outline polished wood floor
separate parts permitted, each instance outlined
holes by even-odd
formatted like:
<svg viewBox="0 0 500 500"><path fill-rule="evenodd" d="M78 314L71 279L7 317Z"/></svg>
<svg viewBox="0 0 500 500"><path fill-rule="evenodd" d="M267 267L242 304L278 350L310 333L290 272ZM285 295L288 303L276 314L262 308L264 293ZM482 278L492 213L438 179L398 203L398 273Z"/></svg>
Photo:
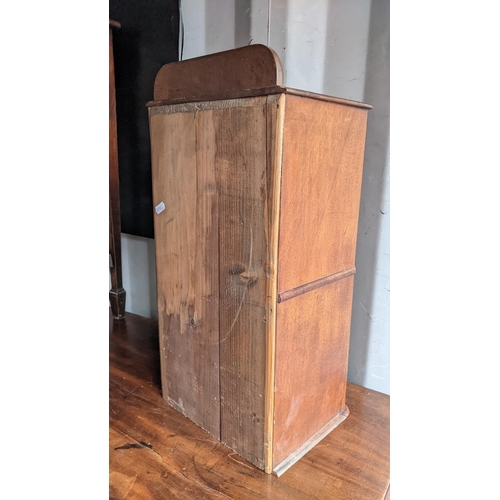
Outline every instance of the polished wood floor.
<svg viewBox="0 0 500 500"><path fill-rule="evenodd" d="M156 321L127 313L124 320L114 320L110 314L110 363L109 374L110 396L109 482L111 499L284 499L383 500L389 498L389 396L348 383L347 400L351 415L346 420L281 477L266 474L241 458L197 426L168 406L161 396L158 336L158 326Z"/></svg>

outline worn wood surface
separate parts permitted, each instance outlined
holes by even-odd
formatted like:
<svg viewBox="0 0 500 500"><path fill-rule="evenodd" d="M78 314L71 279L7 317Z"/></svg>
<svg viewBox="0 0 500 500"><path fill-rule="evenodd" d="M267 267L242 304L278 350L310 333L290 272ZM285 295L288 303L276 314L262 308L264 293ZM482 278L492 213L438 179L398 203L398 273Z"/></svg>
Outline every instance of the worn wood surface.
<svg viewBox="0 0 500 500"><path fill-rule="evenodd" d="M158 328L156 321L126 313L124 321L114 320L110 312L109 416L110 420L109 460L109 495L110 499L211 498L294 500L292 499L383 500L389 485L389 396L348 383L346 401L352 414L345 421L279 478L266 474L243 459L170 407L161 397Z"/></svg>
<svg viewBox="0 0 500 500"><path fill-rule="evenodd" d="M113 313L116 318L124 318L126 293L123 288L122 277L121 238L120 206L119 191L118 151L117 140L117 126L114 64L112 26L117 27L115 22L110 20L109 35L109 245L111 288L109 292L109 298Z"/></svg>
<svg viewBox="0 0 500 500"><path fill-rule="evenodd" d="M270 48L261 44L257 44L164 65L159 71L156 78L154 88L154 100L158 101L179 98L186 100L199 100L200 95L209 96L215 96L240 90L258 89L282 84L282 69L280 60L274 51Z"/></svg>
<svg viewBox="0 0 500 500"><path fill-rule="evenodd" d="M267 112L267 142L268 146L267 171L267 193L265 206L266 226L267 260L265 271L267 280L266 295L266 313L267 321L266 350L264 428L264 470L268 473L272 473L273 459L274 411L275 361L276 325L277 319L276 312L277 296L278 248L280 208L282 150L285 95L280 95L278 100L274 100L271 95L268 99Z"/></svg>
<svg viewBox="0 0 500 500"><path fill-rule="evenodd" d="M268 163L267 111L277 98L260 97L240 100L150 108L153 173L153 196L155 206L163 202L166 208L155 216L155 234L157 257L158 302L163 359L163 376L166 398L177 409L259 467L264 468L264 439L266 388L266 350L268 321L267 302L267 255L273 253L267 243L270 230L273 235L276 255L277 233L267 215L269 206L278 204L274 191L268 192L269 179L276 183ZM214 406L220 404L220 412Z"/></svg>
<svg viewBox="0 0 500 500"><path fill-rule="evenodd" d="M281 94L294 95L327 102L337 103L347 106L351 106L369 110L374 108L371 105L357 101L291 88L278 85L272 85L274 86L251 89L240 88L229 91L227 90L220 90L216 93L208 94L201 91L199 95L193 96L180 96L151 101L147 103L148 107L160 106L183 103L200 102L261 96Z"/></svg>
<svg viewBox="0 0 500 500"><path fill-rule="evenodd" d="M209 163L209 151L197 146L199 133L198 121L195 113L157 114L150 119L153 186L153 202L159 213L154 214L157 280L158 311L161 335L163 395L171 405L215 436L220 436L219 363L219 320L218 215L213 163Z"/></svg>
<svg viewBox="0 0 500 500"><path fill-rule="evenodd" d="M280 231L279 246L279 294L318 279L354 267L366 128L367 111L359 108L287 94L284 130Z"/></svg>
<svg viewBox="0 0 500 500"><path fill-rule="evenodd" d="M266 242L265 217L267 145L266 124L267 97L246 100L254 106L221 108L213 111L212 125L216 134L206 138L206 143L216 147L215 160L219 202L219 264L220 270L219 289L221 425L221 441L257 466L264 468L264 420L266 353Z"/></svg>
<svg viewBox="0 0 500 500"><path fill-rule="evenodd" d="M352 295L354 276L346 278L279 304L277 317L274 449L273 461L275 468L289 456L295 453L307 440L344 410L349 343Z"/></svg>

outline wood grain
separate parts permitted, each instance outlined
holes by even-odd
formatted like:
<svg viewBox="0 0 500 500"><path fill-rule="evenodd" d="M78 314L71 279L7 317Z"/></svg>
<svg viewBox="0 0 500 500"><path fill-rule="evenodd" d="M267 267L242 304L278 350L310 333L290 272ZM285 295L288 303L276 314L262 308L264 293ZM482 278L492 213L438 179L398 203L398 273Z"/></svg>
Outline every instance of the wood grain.
<svg viewBox="0 0 500 500"><path fill-rule="evenodd" d="M366 127L367 111L359 108L287 94L283 152L280 235L279 242L279 293L289 290L309 282L354 267Z"/></svg>
<svg viewBox="0 0 500 500"><path fill-rule="evenodd" d="M280 208L283 127L285 108L285 95L280 95L278 101L268 96L267 113L267 143L268 147L267 170L267 190L265 204L266 227L267 261L265 270L267 279L266 296L267 329L266 342L265 394L264 423L264 471L271 474L273 463L274 407L276 326L277 319L276 310L277 297L278 247Z"/></svg>
<svg viewBox="0 0 500 500"><path fill-rule="evenodd" d="M274 85L269 87L255 88L250 89L240 88L228 91L229 90L218 91L217 93L207 94L202 91L197 96L181 96L171 97L167 99L154 100L147 103L147 107L152 107L175 104L197 102L236 99L261 96L283 94L300 96L322 101L336 103L368 110L373 109L371 105L362 102L306 91L278 85Z"/></svg>
<svg viewBox="0 0 500 500"><path fill-rule="evenodd" d="M273 472L279 477L307 453L323 439L333 430L345 420L349 414L349 410L347 406L338 413L322 427L304 442L291 454L274 468Z"/></svg>
<svg viewBox="0 0 500 500"><path fill-rule="evenodd" d="M295 453L312 436L344 410L350 327L353 275L342 280L279 304L277 316L275 413L273 466L274 470L291 455Z"/></svg>
<svg viewBox="0 0 500 500"><path fill-rule="evenodd" d="M156 321L127 313L123 321L114 320L110 312L109 418L110 422L109 457L110 498L156 499L161 498L209 498L294 500L298 499L383 500L389 485L389 396L348 383L346 401L352 413L347 420L279 478L266 474L243 459L170 407L161 397L158 378L159 374L158 329Z"/></svg>
<svg viewBox="0 0 500 500"><path fill-rule="evenodd" d="M158 72L154 86L154 101L167 100L178 98L198 100L200 95L213 96L244 89L256 89L282 84L282 72L281 63L275 52L265 45L257 44L240 48L164 65Z"/></svg>
<svg viewBox="0 0 500 500"><path fill-rule="evenodd" d="M110 493L109 498L118 500L130 498L146 499L151 498L168 498L191 499L201 498L208 499L224 499L228 497L222 493L215 491L207 485L190 479L164 461L161 454L157 453L154 449L148 447L148 443L141 444L122 431L112 428L110 432L110 474L109 479ZM119 463L119 472L113 470L117 466L115 462ZM136 474L139 470L142 474ZM169 495L164 496L168 491Z"/></svg>
<svg viewBox="0 0 500 500"><path fill-rule="evenodd" d="M265 467L266 345L274 337L276 282L277 231L279 196L274 187L279 180L268 161L268 142L275 135L267 132L268 108L276 115L278 97L261 97L248 99L198 104L186 104L150 108L153 164L154 204L165 203L165 210L155 217L155 235L157 254L158 306L162 333L163 378L169 403L260 468ZM274 306L268 310L268 292ZM220 414L213 406L220 403ZM271 234L274 244L267 243ZM274 332L268 336L268 327Z"/></svg>
<svg viewBox="0 0 500 500"><path fill-rule="evenodd" d="M266 195L266 166L267 154L266 113L267 99L262 97L249 100L255 106L239 107L225 107L213 111L213 124L216 136L206 138L208 143L217 144L216 165L220 215L219 220L220 345L221 441L259 467L264 468L264 422L266 339L266 240L264 206Z"/></svg>
<svg viewBox="0 0 500 500"><path fill-rule="evenodd" d="M166 208L155 217L162 366L162 378L169 403L257 467L282 472L346 416L345 395L355 253L367 107L312 97L300 92L255 97L163 105L149 108L153 157L154 204L164 202Z"/></svg>
<svg viewBox="0 0 500 500"><path fill-rule="evenodd" d="M162 379L165 397L172 406L215 436L220 436L219 383L219 328L218 303L219 299L218 236L218 215L214 166L210 161L210 151L196 146L202 134L195 113L157 114L150 117L153 180L153 200L155 207L163 203L166 209L154 215L156 250L158 309L161 330L160 341L162 352Z"/></svg>

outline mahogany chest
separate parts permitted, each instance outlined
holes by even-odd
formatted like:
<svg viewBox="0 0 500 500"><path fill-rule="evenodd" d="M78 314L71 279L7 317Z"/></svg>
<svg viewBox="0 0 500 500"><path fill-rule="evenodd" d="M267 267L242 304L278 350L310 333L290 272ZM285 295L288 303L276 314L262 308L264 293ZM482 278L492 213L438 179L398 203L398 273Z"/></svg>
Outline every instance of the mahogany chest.
<svg viewBox="0 0 500 500"><path fill-rule="evenodd" d="M163 396L169 404L260 469L280 475L349 415L345 399L357 233L368 104L286 88L281 83L281 65L275 53L265 46L257 45L163 66L156 77L154 101L148 104L151 143L158 302Z"/></svg>

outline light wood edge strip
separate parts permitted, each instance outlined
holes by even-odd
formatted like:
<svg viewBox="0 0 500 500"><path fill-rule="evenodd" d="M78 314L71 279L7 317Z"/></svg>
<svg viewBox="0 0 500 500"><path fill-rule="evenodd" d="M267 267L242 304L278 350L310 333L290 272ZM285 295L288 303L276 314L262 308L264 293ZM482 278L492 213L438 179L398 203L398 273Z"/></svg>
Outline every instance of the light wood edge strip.
<svg viewBox="0 0 500 500"><path fill-rule="evenodd" d="M389 482L387 489L385 493L384 500L390 500L390 484Z"/></svg>
<svg viewBox="0 0 500 500"><path fill-rule="evenodd" d="M280 303L325 286L353 275L357 272L355 266L343 271L329 275L296 287L278 294L278 303Z"/></svg>
<svg viewBox="0 0 500 500"><path fill-rule="evenodd" d="M349 106L356 107L369 110L374 108L369 104L349 99L326 95L292 88L285 87L283 90L286 93L290 95L294 95L322 101L335 103Z"/></svg>
<svg viewBox="0 0 500 500"><path fill-rule="evenodd" d="M149 101L145 106L151 107L175 104L183 104L193 102L198 102L224 100L235 99L247 97L253 97L267 95L279 94L283 93L293 95L329 102L366 109L373 109L372 105L352 100L305 91L286 87L276 86L271 87L265 87L258 89L246 89L218 94L213 94L190 96L186 96L165 100Z"/></svg>
<svg viewBox="0 0 500 500"><path fill-rule="evenodd" d="M343 410L318 431L294 452L277 466L274 468L273 472L279 477L308 452L349 416L349 409L346 405Z"/></svg>
<svg viewBox="0 0 500 500"><path fill-rule="evenodd" d="M272 474L273 459L274 415L275 391L275 357L276 335L278 282L277 278L278 266L278 249L281 188L282 154L285 108L285 96L283 93L278 99L276 115L276 122L272 121L274 136L272 165L268 167L273 169L272 186L265 203L270 203L266 211L268 215L268 222L266 226L268 246L267 251L267 297L266 301L267 311L266 372L265 391L264 455L265 473ZM269 99L268 103L275 102L275 99Z"/></svg>

